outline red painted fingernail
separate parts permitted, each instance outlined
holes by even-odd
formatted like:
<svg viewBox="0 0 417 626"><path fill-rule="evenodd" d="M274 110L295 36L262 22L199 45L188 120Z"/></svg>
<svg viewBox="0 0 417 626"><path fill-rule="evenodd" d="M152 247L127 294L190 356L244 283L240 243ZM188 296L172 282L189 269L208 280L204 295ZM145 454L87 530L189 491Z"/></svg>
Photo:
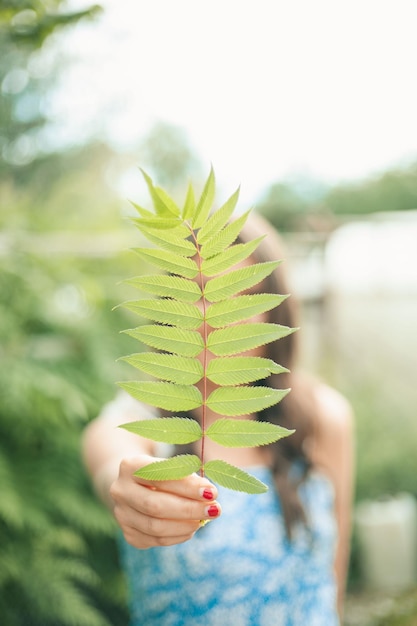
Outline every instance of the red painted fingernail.
<svg viewBox="0 0 417 626"><path fill-rule="evenodd" d="M213 504L208 507L207 506L206 512L207 516L211 518L217 517L219 515L220 511L219 507L218 506Z"/></svg>
<svg viewBox="0 0 417 626"><path fill-rule="evenodd" d="M211 489L203 489L202 493L202 497L207 500L212 500L214 499L214 495Z"/></svg>

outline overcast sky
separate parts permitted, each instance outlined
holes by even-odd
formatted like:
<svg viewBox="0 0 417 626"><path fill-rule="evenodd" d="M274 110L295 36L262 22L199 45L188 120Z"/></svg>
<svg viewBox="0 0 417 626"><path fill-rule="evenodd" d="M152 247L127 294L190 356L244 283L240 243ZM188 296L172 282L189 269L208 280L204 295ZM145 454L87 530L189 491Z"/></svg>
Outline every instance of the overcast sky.
<svg viewBox="0 0 417 626"><path fill-rule="evenodd" d="M145 133L155 121L162 120L183 126L206 168L213 162L219 181L229 188L242 184L242 193L250 202L271 182L290 176L309 176L328 182L361 178L417 157L417 91L416 72L417 50L417 2L413 0L210 0L104 0L105 11L98 20L82 24L59 39L60 46L73 61L61 79L61 88L50 104L63 138L82 138L92 133L126 147ZM87 4L74 0L74 7Z"/></svg>

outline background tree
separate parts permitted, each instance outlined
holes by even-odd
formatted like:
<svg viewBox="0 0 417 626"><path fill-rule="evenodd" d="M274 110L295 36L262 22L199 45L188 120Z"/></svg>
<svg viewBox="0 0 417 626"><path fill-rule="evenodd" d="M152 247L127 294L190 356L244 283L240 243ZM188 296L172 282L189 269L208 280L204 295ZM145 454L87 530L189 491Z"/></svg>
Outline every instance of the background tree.
<svg viewBox="0 0 417 626"><path fill-rule="evenodd" d="M27 0L2 0L0 8L0 80L1 90L0 119L0 180L6 176L20 182L28 175L32 176L34 160L42 155L38 141L39 131L45 123L45 115L42 109L42 101L41 92L45 90L45 85L49 83L56 68L53 63L42 58L42 50L50 36L86 17L92 17L98 13L100 7L92 6L82 11L66 12L64 0L38 0L34 2Z"/></svg>
<svg viewBox="0 0 417 626"><path fill-rule="evenodd" d="M352 218L380 212L408 211L417 209L417 162L407 167L391 169L379 175L362 180L339 184L328 187L318 182L300 179L279 181L269 187L257 202L257 209L269 219L280 230L286 232L308 231L329 232L342 222Z"/></svg>
<svg viewBox="0 0 417 626"><path fill-rule="evenodd" d="M120 277L108 257L108 244L93 247L87 231L107 227L120 216L111 200L116 196L104 175L111 151L87 146L78 150L47 153L38 141L46 120L41 107L42 92L53 81L53 71L40 71L39 64L50 35L95 12L96 8L76 13L64 13L65 2L3 1L0 8L0 81L2 98L0 116L0 356L3 372L0 383L0 560L0 622L12 626L105 626L126 624L125 590L116 559L113 519L94 499L80 459L80 434L86 421L97 413L102 402L113 395L114 361L120 355L114 325L119 313L111 314L112 290ZM70 234L83 228L84 240ZM121 300L116 287L115 302Z"/></svg>
<svg viewBox="0 0 417 626"><path fill-rule="evenodd" d="M201 166L194 150L190 144L187 134L181 127L162 121L153 125L140 143L138 150L143 167L155 177L160 185L168 188L180 195L186 187L189 179L202 178Z"/></svg>
<svg viewBox="0 0 417 626"><path fill-rule="evenodd" d="M323 228L327 231L332 221L330 216L326 216L322 208L317 206L326 190L324 185L309 179L300 177L290 180L276 182L267 189L256 204L257 209L271 221L280 232L292 232L318 230Z"/></svg>
<svg viewBox="0 0 417 626"><path fill-rule="evenodd" d="M408 211L417 209L417 162L408 167L391 169L378 176L354 183L338 185L327 192L323 199L323 206L329 211L336 215L345 216L358 216L371 213L382 212Z"/></svg>

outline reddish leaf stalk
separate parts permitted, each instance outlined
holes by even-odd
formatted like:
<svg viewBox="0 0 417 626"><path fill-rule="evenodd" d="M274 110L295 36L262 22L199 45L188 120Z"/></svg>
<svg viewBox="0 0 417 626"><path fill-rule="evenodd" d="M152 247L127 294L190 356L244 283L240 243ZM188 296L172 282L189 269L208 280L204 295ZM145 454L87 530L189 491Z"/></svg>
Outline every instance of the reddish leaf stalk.
<svg viewBox="0 0 417 626"><path fill-rule="evenodd" d="M207 370L207 344L208 332L206 318L207 302L204 293L204 281L201 268L202 266L202 258L200 252L200 248L195 235L194 230L192 230L192 234L196 247L197 261L199 280L199 284L202 294L203 320L203 339L204 343L203 358L203 389L202 394L203 398L201 424L202 432L200 457L201 463L200 475L204 478L205 443L205 439L207 411L207 378L206 374Z"/></svg>

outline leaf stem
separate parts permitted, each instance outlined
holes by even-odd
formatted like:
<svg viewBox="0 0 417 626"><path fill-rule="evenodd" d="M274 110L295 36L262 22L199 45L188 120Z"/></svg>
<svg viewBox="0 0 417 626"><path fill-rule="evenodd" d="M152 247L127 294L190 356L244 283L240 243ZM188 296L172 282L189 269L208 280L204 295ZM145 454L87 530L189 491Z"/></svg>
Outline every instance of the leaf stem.
<svg viewBox="0 0 417 626"><path fill-rule="evenodd" d="M204 344L203 357L203 388L202 392L203 402L202 406L201 427L202 431L200 456L201 464L200 475L204 478L205 446L205 442L206 438L205 434L206 430L207 408L207 364L208 355L207 344L208 332L206 318L207 302L204 293L204 281L202 271L202 259L200 251L200 247L197 241L196 234L192 228L192 235L196 248L199 284L202 294L203 320L203 329L202 331Z"/></svg>

